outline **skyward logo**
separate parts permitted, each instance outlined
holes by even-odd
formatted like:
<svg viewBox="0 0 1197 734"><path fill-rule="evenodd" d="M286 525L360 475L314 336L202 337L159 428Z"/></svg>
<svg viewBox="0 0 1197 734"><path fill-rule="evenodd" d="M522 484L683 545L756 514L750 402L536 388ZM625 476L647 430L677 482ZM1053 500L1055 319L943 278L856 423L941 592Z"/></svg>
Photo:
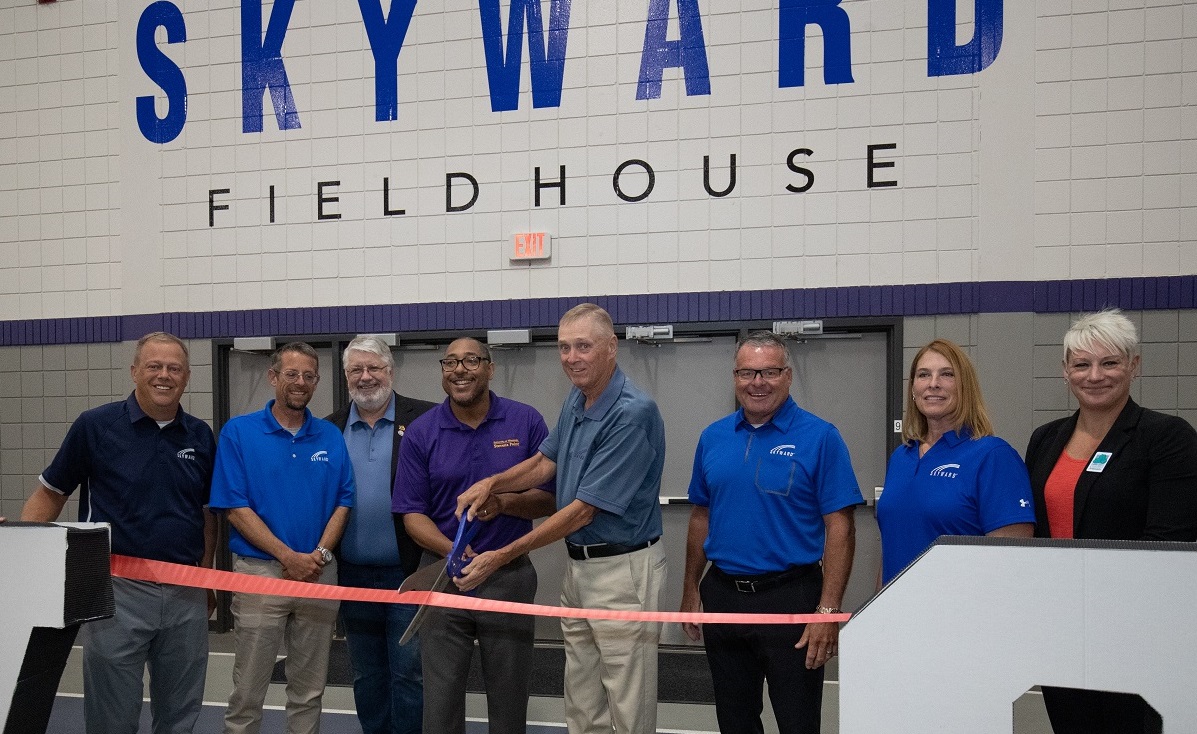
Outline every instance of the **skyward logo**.
<svg viewBox="0 0 1197 734"><path fill-rule="evenodd" d="M311 456L310 460L314 462L318 461L323 462L329 462L328 451L322 450L315 453Z"/></svg>
<svg viewBox="0 0 1197 734"><path fill-rule="evenodd" d="M793 458L794 454L795 445L791 444L784 444L772 448L769 453L775 455L779 455Z"/></svg>
<svg viewBox="0 0 1197 734"><path fill-rule="evenodd" d="M938 466L930 472L930 476L950 478L957 478L957 472L952 470L961 468L959 464L951 463Z"/></svg>
<svg viewBox="0 0 1197 734"><path fill-rule="evenodd" d="M186 448L177 452L176 456L181 459L190 460L195 461L195 452L193 448Z"/></svg>

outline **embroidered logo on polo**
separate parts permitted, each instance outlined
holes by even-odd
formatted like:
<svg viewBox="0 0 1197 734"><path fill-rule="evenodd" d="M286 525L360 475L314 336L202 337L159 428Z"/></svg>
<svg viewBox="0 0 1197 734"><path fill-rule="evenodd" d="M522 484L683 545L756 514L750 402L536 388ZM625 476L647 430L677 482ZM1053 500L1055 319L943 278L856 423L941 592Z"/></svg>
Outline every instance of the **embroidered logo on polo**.
<svg viewBox="0 0 1197 734"><path fill-rule="evenodd" d="M506 439L498 440L493 441L493 448L497 449L501 448L518 447L520 446L520 442L518 438L510 438Z"/></svg>
<svg viewBox="0 0 1197 734"><path fill-rule="evenodd" d="M186 448L177 452L176 456L181 459L195 461L195 450L192 448Z"/></svg>
<svg viewBox="0 0 1197 734"><path fill-rule="evenodd" d="M793 444L785 444L774 447L768 452L773 455L777 455L789 457L793 457L796 446Z"/></svg>
<svg viewBox="0 0 1197 734"><path fill-rule="evenodd" d="M320 450L315 453L310 457L310 461L317 462L329 462L328 453L326 450Z"/></svg>
<svg viewBox="0 0 1197 734"><path fill-rule="evenodd" d="M955 471L961 468L960 464L952 463L937 466L930 472L930 476L949 478L957 478L957 472Z"/></svg>

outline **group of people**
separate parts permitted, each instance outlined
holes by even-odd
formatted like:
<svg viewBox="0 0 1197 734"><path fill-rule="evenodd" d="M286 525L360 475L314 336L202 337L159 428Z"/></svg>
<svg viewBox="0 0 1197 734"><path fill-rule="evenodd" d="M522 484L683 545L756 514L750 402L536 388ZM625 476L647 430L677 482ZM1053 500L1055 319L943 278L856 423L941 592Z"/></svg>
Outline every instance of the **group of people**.
<svg viewBox="0 0 1197 734"><path fill-rule="evenodd" d="M80 485L80 519L112 523L112 553L210 567L217 539L213 511L228 516L234 570L249 575L394 590L423 563L448 555L460 520L481 522L457 587L488 600L532 602L538 581L528 552L563 539L568 559L560 593L563 606L634 611L659 611L666 574L659 495L665 455L665 426L655 402L617 366L618 342L610 315L594 304L580 304L561 317L557 339L561 366L573 386L552 429L533 407L496 395L489 387L496 365L488 345L470 337L452 340L439 360L445 400L437 405L397 394L390 348L375 336L356 337L342 355L350 405L321 421L307 409L320 378L318 354L306 343L290 342L273 354L268 376L276 396L261 411L231 419L216 442L209 427L180 408L190 373L186 344L165 332L145 335L134 350L130 397L80 414L25 507L22 520L52 521ZM902 445L892 454L877 511L883 557L878 584L888 583L942 534L1197 541L1197 433L1183 420L1141 408L1129 396L1141 360L1134 326L1122 313L1106 311L1080 318L1064 337L1063 375L1080 409L1035 431L1025 461L992 431L974 367L959 346L938 338L918 351L910 369ZM855 545L854 510L863 501L844 440L834 426L799 407L791 396L793 372L786 341L769 332L752 332L736 345L732 378L739 409L703 430L694 456L681 611L837 614L852 570ZM358 715L365 734L464 733L466 680L475 645L480 653L491 732L525 732L534 628L528 615L435 608L419 630L419 646L398 644L415 611L398 604L341 602ZM147 664L154 733L192 732L203 698L212 595L201 590L114 578L115 615L83 626L85 713L87 732L136 732ZM781 732L819 732L824 664L838 652L838 625L682 625L706 649L721 732L761 732L764 682ZM338 603L237 592L233 599L236 657L224 731L255 734L277 656L285 644L288 732L317 732ZM571 734L655 732L659 624L563 618L565 719ZM1053 688L1043 695L1056 733L1159 732L1158 717L1135 696Z"/></svg>
<svg viewBox="0 0 1197 734"><path fill-rule="evenodd" d="M1023 461L1009 444L993 435L974 365L957 345L938 338L918 351L910 368L902 444L891 457L876 512L882 547L881 583L888 583L941 535L954 535L1197 542L1197 433L1186 420L1140 407L1129 395L1140 370L1140 346L1134 322L1114 308L1078 318L1063 337L1063 378L1078 407L1072 415L1048 423L1034 430ZM1141 697L1131 694L1043 686L1041 692L1055 734L1158 734L1163 728L1159 715Z"/></svg>

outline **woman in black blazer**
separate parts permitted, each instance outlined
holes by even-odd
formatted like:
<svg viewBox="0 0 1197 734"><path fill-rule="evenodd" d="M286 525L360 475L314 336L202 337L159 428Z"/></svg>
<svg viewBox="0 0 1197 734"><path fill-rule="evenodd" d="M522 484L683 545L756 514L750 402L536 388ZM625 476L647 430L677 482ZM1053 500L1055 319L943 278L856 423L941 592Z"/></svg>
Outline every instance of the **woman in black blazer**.
<svg viewBox="0 0 1197 734"><path fill-rule="evenodd" d="M1185 420L1142 408L1130 398L1130 388L1140 364L1138 339L1133 323L1116 308L1080 317L1064 336L1064 377L1080 408L1071 416L1038 427L1031 438L1026 455L1036 507L1036 536L1059 538L1179 541L1197 541L1197 433ZM1044 700L1055 734L1147 734L1161 731L1160 717L1136 695L1043 687Z"/></svg>

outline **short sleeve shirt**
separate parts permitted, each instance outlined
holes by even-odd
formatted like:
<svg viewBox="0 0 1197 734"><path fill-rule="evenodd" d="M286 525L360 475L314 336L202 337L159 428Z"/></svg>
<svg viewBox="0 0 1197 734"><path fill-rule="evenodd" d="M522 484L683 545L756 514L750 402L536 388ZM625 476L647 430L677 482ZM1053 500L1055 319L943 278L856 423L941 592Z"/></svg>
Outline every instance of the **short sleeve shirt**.
<svg viewBox="0 0 1197 734"><path fill-rule="evenodd" d="M448 399L417 418L406 429L396 472L392 508L395 513L416 513L428 516L446 537L454 539L459 522L455 515L457 498L475 482L505 470L533 456L549 431L543 417L531 406L491 394L488 413L476 430L456 419ZM531 531L532 521L508 515L501 515L482 524L471 545L477 553L501 548ZM544 488L529 491L554 491L551 483Z"/></svg>
<svg viewBox="0 0 1197 734"><path fill-rule="evenodd" d="M270 411L275 401L271 400L262 411L232 418L221 430L212 487L211 508L227 509L246 507L254 511L276 537L295 552L307 553L316 547L336 507L352 507L355 491L352 467L341 431L332 423L315 417L305 409L305 420L298 433L293 435L278 423ZM230 550L239 555L270 560L272 556L254 546L233 527L230 539Z"/></svg>
<svg viewBox="0 0 1197 734"><path fill-rule="evenodd" d="M901 445L892 454L887 468L884 489L876 508L882 544L883 583L887 583L920 555L941 535L981 536L999 528L1014 524L1036 522L1027 468L1017 452L1006 441L994 436L972 439L966 431L945 433L920 459L918 445Z"/></svg>
<svg viewBox="0 0 1197 734"><path fill-rule="evenodd" d="M42 484L69 497L80 485L79 521L111 523L112 553L192 565L203 559L205 507L208 501L216 447L211 429L202 421L179 409L174 419L163 428L142 410L133 393L125 400L104 405L81 413L68 432L56 456L40 477Z"/></svg>
<svg viewBox="0 0 1197 734"><path fill-rule="evenodd" d="M846 445L835 426L800 408L788 397L769 422L755 428L744 419L742 410L713 423L699 437L688 495L691 503L709 508L708 535L704 545L707 558L727 574L754 575L784 571L790 567L815 563L822 558L825 541L825 526L823 516L863 502Z"/></svg>
<svg viewBox="0 0 1197 734"><path fill-rule="evenodd" d="M568 542L585 545L603 543L637 545L659 537L662 531L659 497L665 454L665 434L663 421L654 399L634 385L617 366L613 376L599 397L589 409L585 408L585 395L575 386L567 397L555 428L538 450L557 465L557 504L560 509L578 499L599 509L591 523L568 536Z"/></svg>

